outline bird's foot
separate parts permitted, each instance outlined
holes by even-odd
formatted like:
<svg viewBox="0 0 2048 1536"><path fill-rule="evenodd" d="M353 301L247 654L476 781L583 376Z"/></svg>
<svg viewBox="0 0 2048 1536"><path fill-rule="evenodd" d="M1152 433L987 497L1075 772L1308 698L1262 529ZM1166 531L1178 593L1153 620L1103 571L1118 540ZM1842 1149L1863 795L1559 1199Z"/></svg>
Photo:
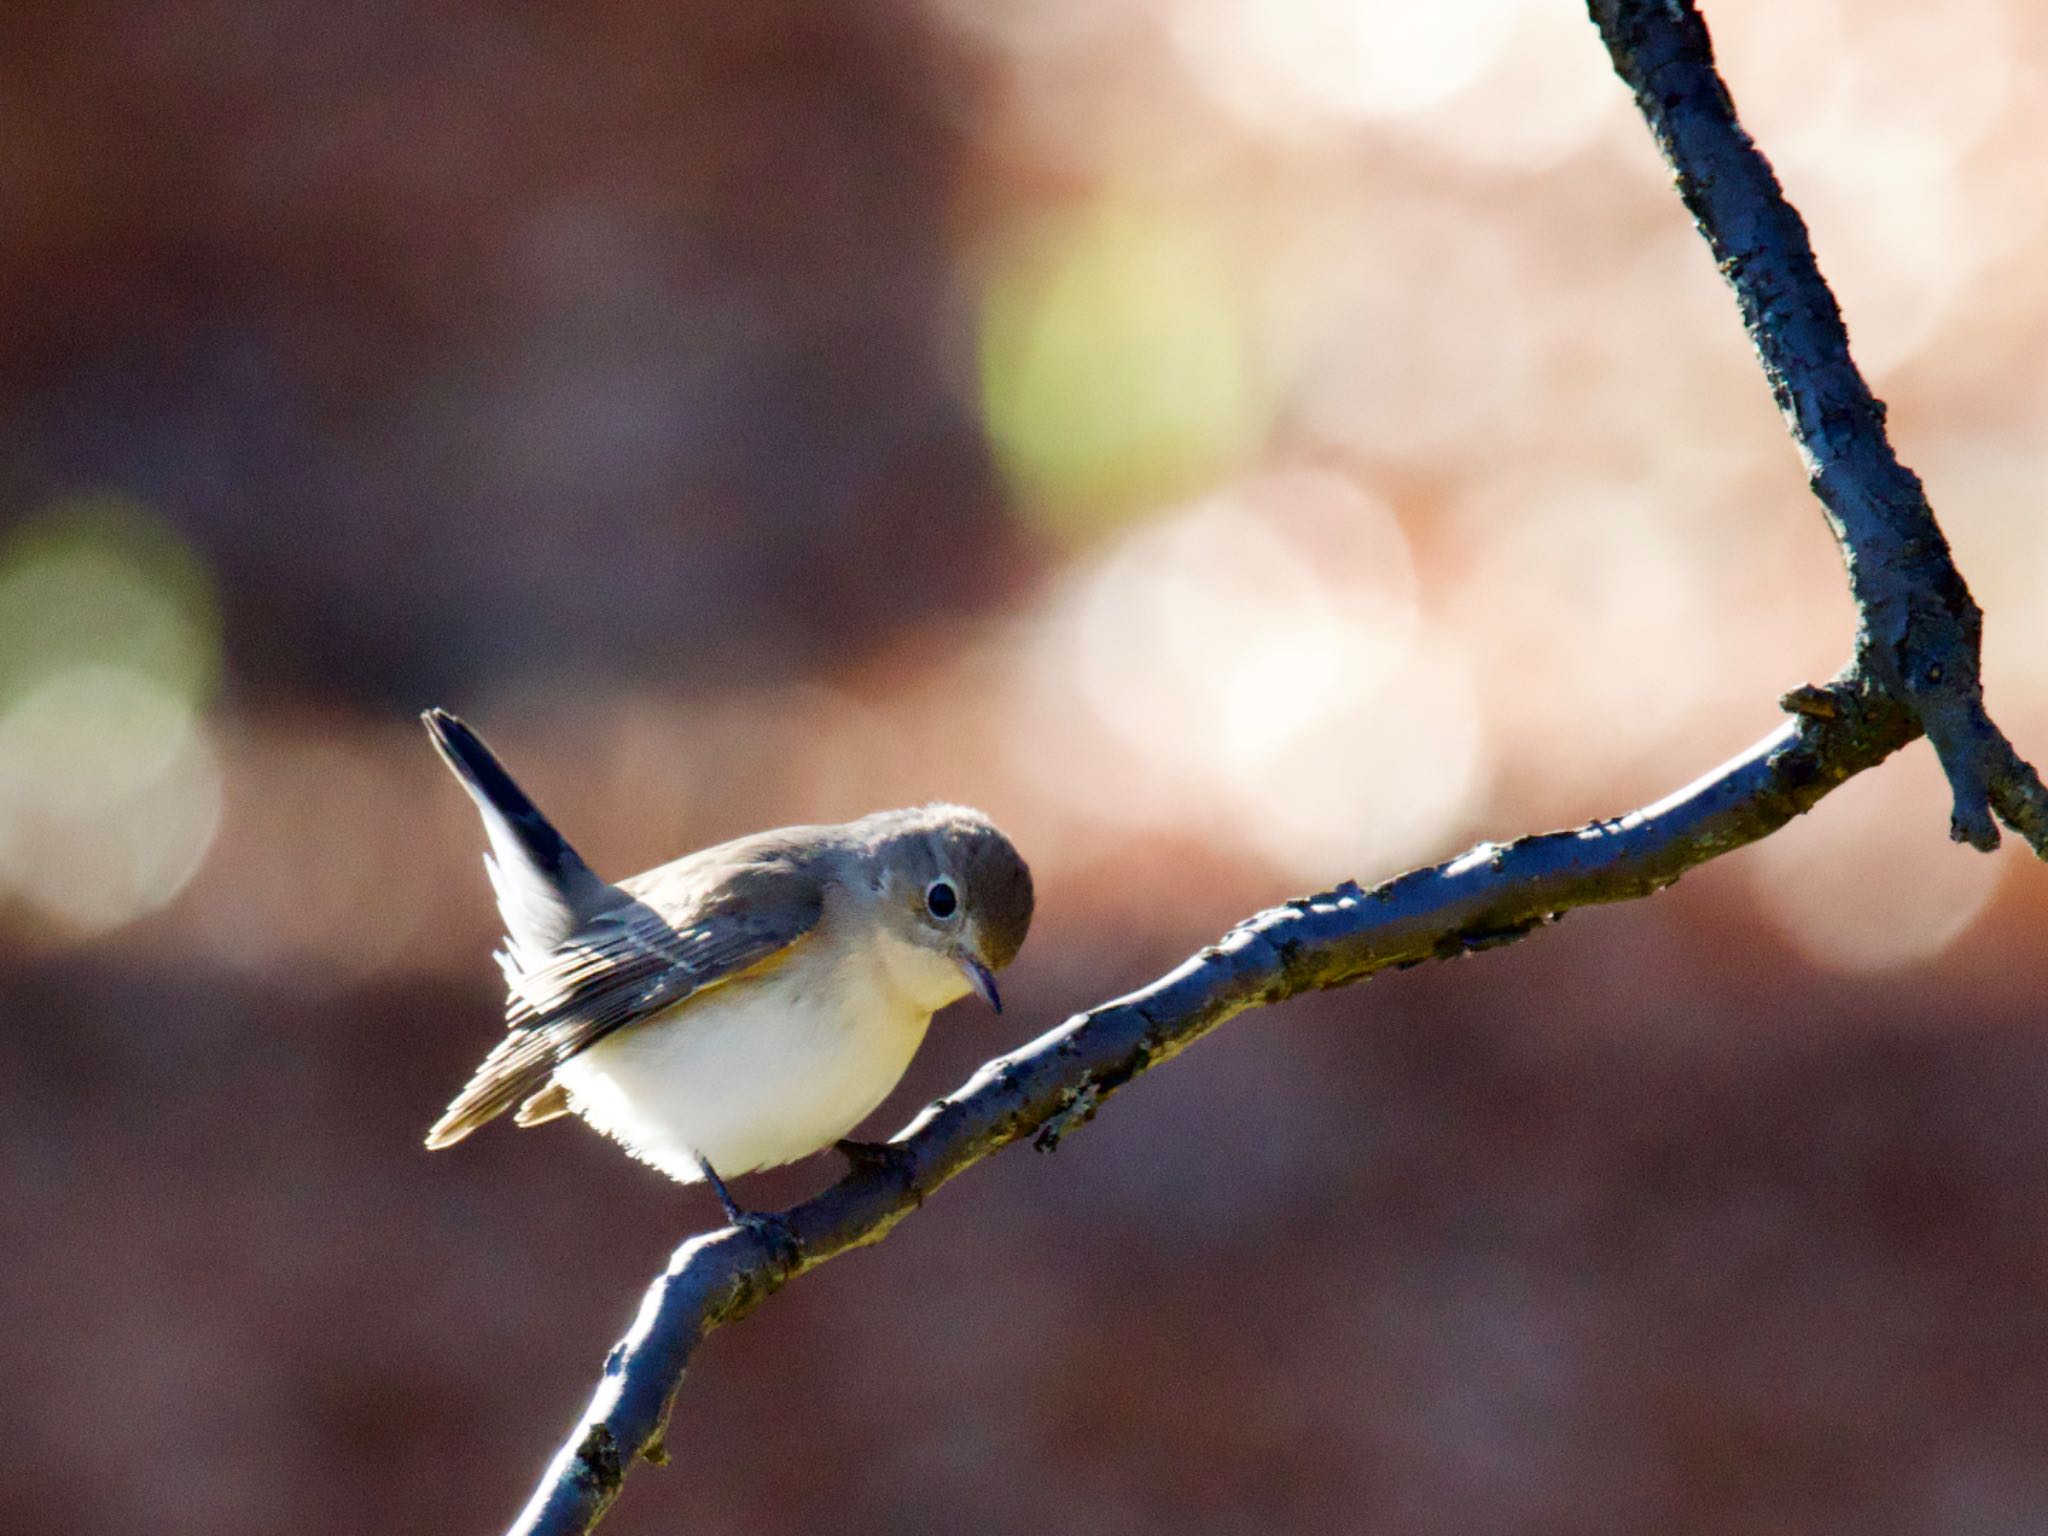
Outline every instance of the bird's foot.
<svg viewBox="0 0 2048 1536"><path fill-rule="evenodd" d="M746 1211L737 1204L724 1181L706 1158L699 1156L697 1160L700 1170L716 1195L731 1226L751 1231L770 1248L784 1268L793 1271L801 1258L801 1249L794 1232L783 1216L774 1213Z"/></svg>

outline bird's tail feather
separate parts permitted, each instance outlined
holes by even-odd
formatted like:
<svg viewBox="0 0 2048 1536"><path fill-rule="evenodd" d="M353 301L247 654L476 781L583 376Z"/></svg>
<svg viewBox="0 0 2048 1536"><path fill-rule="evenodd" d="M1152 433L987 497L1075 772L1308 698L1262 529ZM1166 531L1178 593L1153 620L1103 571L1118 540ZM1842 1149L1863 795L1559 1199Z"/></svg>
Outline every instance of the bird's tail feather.
<svg viewBox="0 0 2048 1536"><path fill-rule="evenodd" d="M623 898L597 877L512 778L482 739L457 717L437 707L421 716L439 753L470 794L483 819L492 850L485 860L506 926L508 979L515 972L525 972L593 917Z"/></svg>

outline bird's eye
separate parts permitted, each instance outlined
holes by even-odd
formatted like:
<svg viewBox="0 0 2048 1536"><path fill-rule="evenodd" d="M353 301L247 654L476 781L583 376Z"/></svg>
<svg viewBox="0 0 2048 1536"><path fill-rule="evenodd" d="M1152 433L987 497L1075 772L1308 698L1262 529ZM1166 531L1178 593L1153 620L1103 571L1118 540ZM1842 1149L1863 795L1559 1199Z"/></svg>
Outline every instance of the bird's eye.
<svg viewBox="0 0 2048 1536"><path fill-rule="evenodd" d="M958 904L957 894L951 882L942 878L932 882L926 892L925 901L928 910L933 917L943 920L951 918L957 910Z"/></svg>

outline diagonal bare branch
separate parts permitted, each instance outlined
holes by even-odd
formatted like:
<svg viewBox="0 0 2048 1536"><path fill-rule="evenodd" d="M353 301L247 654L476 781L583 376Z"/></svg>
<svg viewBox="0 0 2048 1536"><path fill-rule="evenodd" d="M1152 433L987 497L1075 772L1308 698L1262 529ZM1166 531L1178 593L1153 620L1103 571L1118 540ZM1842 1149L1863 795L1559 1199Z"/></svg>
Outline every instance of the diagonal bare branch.
<svg viewBox="0 0 2048 1536"><path fill-rule="evenodd" d="M1576 907L1641 898L1675 882L1686 869L1767 836L1854 774L1882 760L1918 734L1909 713L1888 700L1836 688L1806 690L1791 721L1741 756L1660 802L1611 820L1476 848L1444 864L1416 870L1366 891L1351 883L1256 914L1149 986L1079 1015L1012 1054L987 1062L958 1091L929 1105L893 1142L894 1159L858 1167L838 1184L782 1216L783 1232L729 1227L686 1242L647 1291L634 1325L609 1358L592 1401L513 1529L524 1536L587 1531L604 1514L635 1454L659 1460L667 1413L696 1345L715 1328L741 1318L790 1279L853 1247L877 1241L940 1186L1010 1143L1036 1135L1047 1148L1130 1081L1246 1009L1362 980L1378 971L1476 952L1521 938Z"/></svg>
<svg viewBox="0 0 2048 1536"><path fill-rule="evenodd" d="M1380 970L1471 953L1517 939L1577 907L1649 896L1703 862L1769 835L1839 785L1925 732L1938 750L1954 791L1953 835L1984 849L1997 844L1993 813L2048 855L2048 793L1985 713L1977 665L1982 621L1916 479L1891 452L1878 403L1854 366L1838 309L1816 267L1803 224L1737 120L1699 17L1688 0L1591 0L1590 10L1736 295L1765 370L1845 557L1861 621L1853 661L1832 684L1794 688L1782 701L1792 719L1742 755L1661 801L1610 821L1490 845L1365 891L1352 883L1257 914L1147 987L1076 1016L1026 1047L986 1064L956 1092L929 1105L879 1159L865 1158L838 1184L769 1225L719 1230L686 1241L647 1292L633 1327L608 1358L596 1393L512 1530L530 1536L588 1531L604 1514L636 1456L661 1461L663 1426L696 1345L713 1330L743 1316L793 1277L850 1248L877 1241L944 1183L1013 1142L1035 1136L1048 1149L1124 1085L1244 1010L1363 980Z"/></svg>

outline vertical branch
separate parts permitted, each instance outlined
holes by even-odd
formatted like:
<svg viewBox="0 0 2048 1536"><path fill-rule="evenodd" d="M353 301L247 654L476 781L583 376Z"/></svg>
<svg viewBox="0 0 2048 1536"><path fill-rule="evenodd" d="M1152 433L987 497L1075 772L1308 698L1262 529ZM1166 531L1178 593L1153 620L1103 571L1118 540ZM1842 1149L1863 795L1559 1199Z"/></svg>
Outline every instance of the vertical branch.
<svg viewBox="0 0 2048 1536"><path fill-rule="evenodd" d="M1844 557L1860 618L1854 684L1888 694L1909 707L1940 757L1953 793L1952 837L1988 851L1999 843L1993 811L2048 857L2048 794L1987 714L1980 679L1981 613L1956 567L1918 477L1900 461L1887 438L1884 404L1875 398L1852 358L1841 312L1817 265L1804 222L1786 198L1767 160L1739 123L1730 94L1717 71L1708 30L1692 0L1589 0L1592 18L1672 172L1679 192L1731 288L1771 389Z"/></svg>

